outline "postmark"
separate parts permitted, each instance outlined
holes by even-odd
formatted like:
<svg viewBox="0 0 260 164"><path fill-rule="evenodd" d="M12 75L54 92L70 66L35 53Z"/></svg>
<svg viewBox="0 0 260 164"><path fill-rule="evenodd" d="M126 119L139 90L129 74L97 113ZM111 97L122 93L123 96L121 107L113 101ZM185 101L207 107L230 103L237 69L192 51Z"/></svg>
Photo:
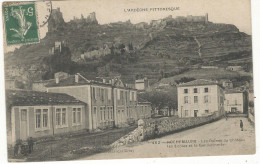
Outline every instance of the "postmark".
<svg viewBox="0 0 260 164"><path fill-rule="evenodd" d="M36 12L35 3L28 3L24 4L16 4L3 6L5 30L6 32L6 41L7 45L14 45L31 43L35 43L39 42L39 31Z"/></svg>

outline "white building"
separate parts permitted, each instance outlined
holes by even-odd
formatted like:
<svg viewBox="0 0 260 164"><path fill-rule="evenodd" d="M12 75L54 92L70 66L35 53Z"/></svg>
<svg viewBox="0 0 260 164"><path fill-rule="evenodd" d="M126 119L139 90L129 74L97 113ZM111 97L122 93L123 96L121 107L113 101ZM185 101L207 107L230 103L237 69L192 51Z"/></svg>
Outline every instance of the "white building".
<svg viewBox="0 0 260 164"><path fill-rule="evenodd" d="M227 91L225 94L225 111L227 111L229 113L245 113L246 111L246 106L247 108L246 102L246 98L244 93L239 91Z"/></svg>
<svg viewBox="0 0 260 164"><path fill-rule="evenodd" d="M149 82L147 78L146 77L142 79L139 79L135 80L135 89L140 90L144 90L148 88L149 88Z"/></svg>
<svg viewBox="0 0 260 164"><path fill-rule="evenodd" d="M178 94L178 116L181 117L196 117L209 115L215 112L217 112L218 115L222 115L224 112L224 97L223 88L218 84L212 81L202 79L198 79L193 81L181 84L177 86Z"/></svg>

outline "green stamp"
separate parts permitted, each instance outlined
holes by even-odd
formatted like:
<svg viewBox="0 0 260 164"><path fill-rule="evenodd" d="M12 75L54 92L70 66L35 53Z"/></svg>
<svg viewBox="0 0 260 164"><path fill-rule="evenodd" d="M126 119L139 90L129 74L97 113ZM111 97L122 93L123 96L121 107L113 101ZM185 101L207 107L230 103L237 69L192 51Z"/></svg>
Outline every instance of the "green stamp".
<svg viewBox="0 0 260 164"><path fill-rule="evenodd" d="M7 45L23 44L30 43L39 42L39 33L38 28L37 17L35 9L35 5L34 3L31 3L27 4L18 4L14 5L6 6L3 7L5 26L6 35L6 39Z"/></svg>

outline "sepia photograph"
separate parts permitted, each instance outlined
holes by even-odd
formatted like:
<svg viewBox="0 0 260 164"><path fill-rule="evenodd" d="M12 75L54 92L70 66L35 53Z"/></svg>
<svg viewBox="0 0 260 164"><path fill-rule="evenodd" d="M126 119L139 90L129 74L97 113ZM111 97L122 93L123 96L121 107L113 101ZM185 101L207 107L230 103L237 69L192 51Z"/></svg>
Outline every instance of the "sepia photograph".
<svg viewBox="0 0 260 164"><path fill-rule="evenodd" d="M6 130L1 133L6 136L8 162L24 162L94 160L206 156L251 155L256 154L255 119L255 102L253 70L251 0L159 0L110 0L70 1L7 1L2 3L3 51L3 89L6 124Z"/></svg>

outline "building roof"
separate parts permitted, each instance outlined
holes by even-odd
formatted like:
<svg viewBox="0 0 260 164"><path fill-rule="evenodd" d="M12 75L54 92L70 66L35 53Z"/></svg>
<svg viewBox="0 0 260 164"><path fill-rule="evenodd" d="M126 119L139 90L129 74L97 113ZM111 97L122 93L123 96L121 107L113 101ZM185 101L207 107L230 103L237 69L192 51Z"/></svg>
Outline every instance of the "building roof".
<svg viewBox="0 0 260 164"><path fill-rule="evenodd" d="M194 80L186 83L179 84L178 87L195 86L199 86L208 85L219 85L219 84L213 81L204 79L196 79L198 80Z"/></svg>
<svg viewBox="0 0 260 164"><path fill-rule="evenodd" d="M87 104L73 97L66 94L60 93L51 93L35 91L25 90L6 90L6 97L7 107L14 106L28 106L47 105L85 105Z"/></svg>
<svg viewBox="0 0 260 164"><path fill-rule="evenodd" d="M113 83L111 78L111 83L108 82L108 80L110 79L97 77L94 75L81 74L77 73L78 77L79 75L78 82L75 82L75 76L77 75L72 75L65 79L60 79L58 83L56 83L56 80L52 81L51 81L46 85L44 86L49 87L55 87L68 86L72 86L89 85L96 85L114 87L124 89L130 89L135 90L135 89L125 86L125 84L121 81L120 77L119 79L118 77L113 79ZM105 81L107 82L103 82L103 79L107 80Z"/></svg>
<svg viewBox="0 0 260 164"><path fill-rule="evenodd" d="M75 81L75 76L77 75L72 75L65 79L60 79L58 83L56 83L56 80L52 81L46 85L46 87L50 87L67 86L74 86L90 84L95 84L110 85L111 87L111 84L109 84L103 83L102 79L98 78L94 76L89 76L78 74L79 76L77 84Z"/></svg>
<svg viewBox="0 0 260 164"><path fill-rule="evenodd" d="M241 91L239 88L234 88L236 89L227 89L225 90L225 94L229 94L238 93L243 93L245 91Z"/></svg>

